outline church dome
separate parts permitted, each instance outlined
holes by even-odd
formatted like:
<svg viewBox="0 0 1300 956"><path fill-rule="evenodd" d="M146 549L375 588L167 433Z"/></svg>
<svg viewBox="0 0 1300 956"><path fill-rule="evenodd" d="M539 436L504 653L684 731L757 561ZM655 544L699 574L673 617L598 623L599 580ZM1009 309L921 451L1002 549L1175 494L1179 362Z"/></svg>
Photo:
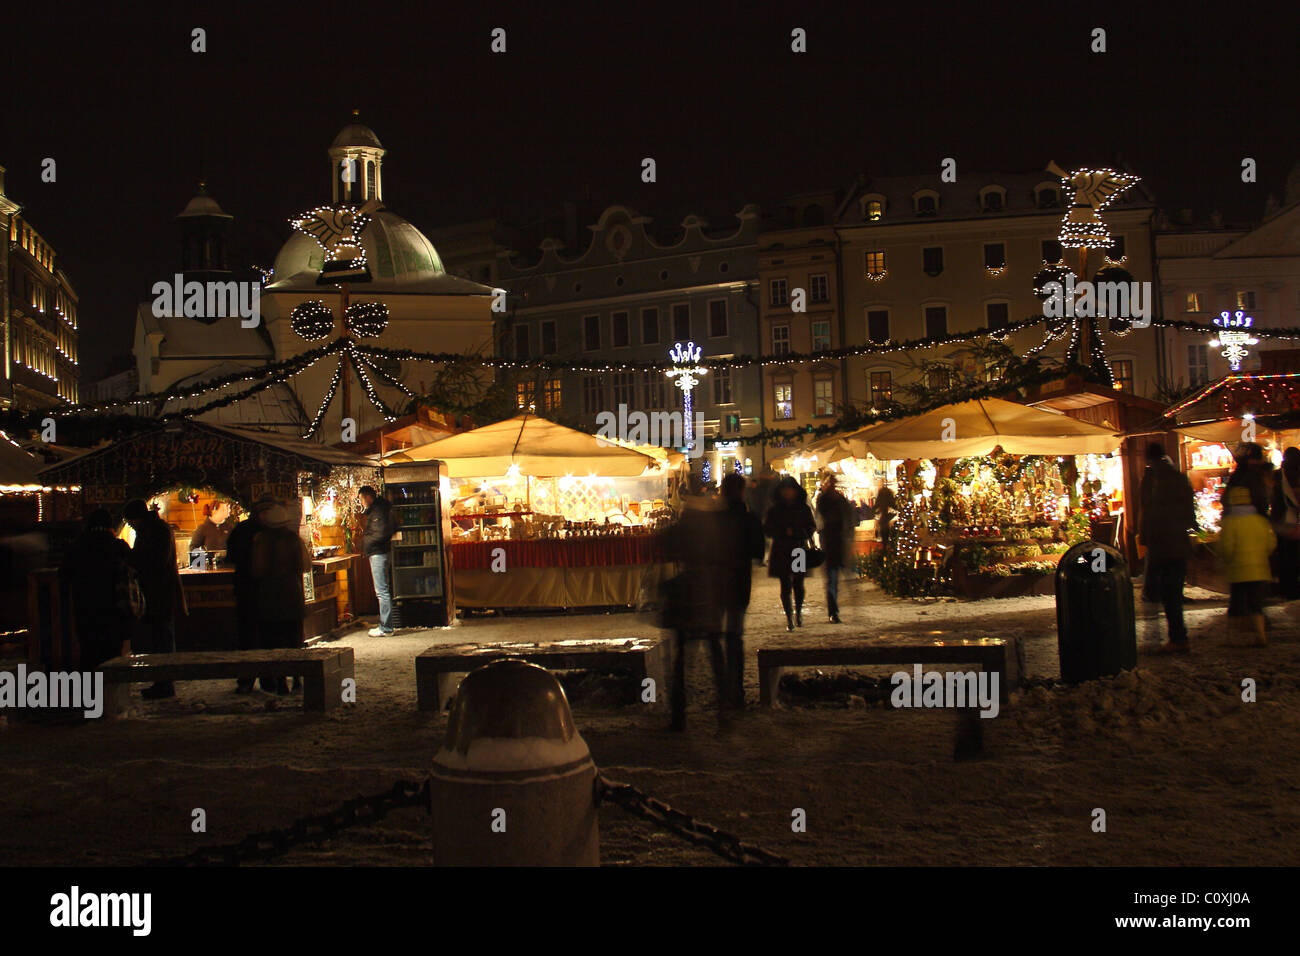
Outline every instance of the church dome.
<svg viewBox="0 0 1300 956"><path fill-rule="evenodd" d="M203 217L205 216L225 218L233 218L224 212L216 201L206 193L206 184L201 182L199 186L199 193L192 198L177 218Z"/></svg>
<svg viewBox="0 0 1300 956"><path fill-rule="evenodd" d="M330 148L360 147L382 149L382 145L373 131L368 127L359 123L353 123L344 127L338 134L332 143Z"/></svg>
<svg viewBox="0 0 1300 956"><path fill-rule="evenodd" d="M362 243L372 281L361 285L372 291L419 291L414 287L446 274L440 257L431 242L414 226L391 211L378 210L362 234ZM313 288L324 262L324 252L315 240L301 233L295 233L281 249L275 260L273 276L267 288L272 291L309 287Z"/></svg>

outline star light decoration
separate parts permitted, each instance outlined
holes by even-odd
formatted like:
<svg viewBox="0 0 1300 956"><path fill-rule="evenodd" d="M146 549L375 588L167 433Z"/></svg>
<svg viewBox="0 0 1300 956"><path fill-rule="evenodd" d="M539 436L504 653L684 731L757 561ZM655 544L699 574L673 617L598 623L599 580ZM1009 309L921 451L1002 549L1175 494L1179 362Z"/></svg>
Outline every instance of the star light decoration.
<svg viewBox="0 0 1300 956"><path fill-rule="evenodd" d="M1258 344L1258 339L1254 338L1250 331L1254 317L1247 316L1240 310L1233 313L1224 310L1213 322L1219 329L1216 337L1209 342L1210 346L1218 348L1222 346L1223 350L1220 354L1229 361L1232 371L1236 372L1240 370L1242 362L1249 353L1245 346Z"/></svg>
<svg viewBox="0 0 1300 956"><path fill-rule="evenodd" d="M325 253L325 261L317 280L317 285L328 285L343 282L366 282L371 280L360 235L371 220L372 214L383 206L378 200L370 200L363 205L345 204L318 207L289 222L293 228L313 238Z"/></svg>
<svg viewBox="0 0 1300 956"><path fill-rule="evenodd" d="M683 393L683 429L686 449L692 448L694 440L693 403L693 390L699 383L700 377L707 373L709 369L699 364L703 350L692 341L684 345L678 341L668 353L674 366L664 372Z"/></svg>
<svg viewBox="0 0 1300 956"><path fill-rule="evenodd" d="M1063 180L1070 195L1070 205L1063 219L1058 239L1063 248L1109 248L1114 242L1100 213L1122 193L1139 181L1139 177L1105 168L1084 168L1068 173L1050 161L1046 169Z"/></svg>

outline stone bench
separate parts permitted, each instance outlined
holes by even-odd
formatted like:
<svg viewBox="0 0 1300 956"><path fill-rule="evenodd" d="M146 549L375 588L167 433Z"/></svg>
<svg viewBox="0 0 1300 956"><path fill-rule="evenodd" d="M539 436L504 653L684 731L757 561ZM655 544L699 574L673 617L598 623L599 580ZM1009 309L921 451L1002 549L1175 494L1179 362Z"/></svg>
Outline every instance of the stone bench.
<svg viewBox="0 0 1300 956"><path fill-rule="evenodd" d="M101 666L105 676L106 715L120 713L125 709L131 684L145 682L223 679L244 679L301 677L303 681L303 710L324 711L339 705L342 700L342 680L354 677L354 655L352 647L317 646L309 648L187 652L135 655L111 659Z"/></svg>
<svg viewBox="0 0 1300 956"><path fill-rule="evenodd" d="M1000 697L1004 703L1013 687L1018 686L1023 672L1023 648L1018 638L948 639L919 642L905 638L877 637L866 643L803 644L798 646L760 649L757 653L760 688L760 703L764 706L778 706L778 688L782 670L796 667L874 665L979 664L982 671L999 673Z"/></svg>
<svg viewBox="0 0 1300 956"><path fill-rule="evenodd" d="M629 671L639 683L648 676L656 682L656 698L663 701L667 692L666 678L669 648L666 640L637 638L559 641L551 643L508 643L441 645L431 647L416 657L417 700L419 710L439 711L454 691L454 675L466 673L493 660L504 658L520 659L553 670Z"/></svg>

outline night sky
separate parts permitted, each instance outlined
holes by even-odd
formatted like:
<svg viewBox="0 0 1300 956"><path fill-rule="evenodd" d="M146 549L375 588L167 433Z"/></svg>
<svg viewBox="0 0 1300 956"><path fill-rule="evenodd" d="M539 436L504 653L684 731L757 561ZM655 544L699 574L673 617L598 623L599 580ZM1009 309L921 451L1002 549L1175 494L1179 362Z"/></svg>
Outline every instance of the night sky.
<svg viewBox="0 0 1300 956"><path fill-rule="evenodd" d="M1296 23L1241 6L1252 22L1184 4L1178 22L1120 5L963 5L953 14L934 4L853 4L809 14L798 4L624 4L400 4L406 15L374 13L382 4L240 5L191 4L151 16L145 3L88 16L46 3L47 14L7 11L0 97L0 164L7 168L7 191L56 250L81 299L83 386L104 372L112 355L129 351L135 306L178 267L177 214L194 193L201 168L211 193L236 220L237 264L269 266L293 215L330 198L326 149L355 106L385 145L385 198L391 209L426 230L507 211L513 217L542 215L586 190L599 202L625 201L645 213L769 203L787 193L846 186L860 170L888 176L935 170L946 155L967 170L1037 171L1051 158L1064 165L1129 163L1167 210L1221 211L1228 220L1258 217L1300 155L1294 130ZM1243 156L1258 159L1259 183L1239 181ZM790 53L790 29L808 30L808 54ZM1090 54L1090 30L1107 28L1108 53ZM640 159L656 158L659 183L640 183ZM506 28L508 53L490 53L490 30ZM40 182L40 163L47 156L57 160L57 183ZM191 53L190 30L207 29L207 53Z"/></svg>

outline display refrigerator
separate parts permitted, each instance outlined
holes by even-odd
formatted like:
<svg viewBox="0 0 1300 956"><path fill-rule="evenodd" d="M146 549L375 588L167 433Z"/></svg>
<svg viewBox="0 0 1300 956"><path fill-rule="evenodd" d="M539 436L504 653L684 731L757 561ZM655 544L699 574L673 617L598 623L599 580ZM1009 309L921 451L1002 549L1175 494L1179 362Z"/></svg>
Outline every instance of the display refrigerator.
<svg viewBox="0 0 1300 956"><path fill-rule="evenodd" d="M391 544L391 564L395 625L410 627L451 625L455 614L450 561L446 545L450 537L450 524L445 498L448 485L446 464L439 461L387 465L384 470L386 496L391 504L397 529Z"/></svg>

